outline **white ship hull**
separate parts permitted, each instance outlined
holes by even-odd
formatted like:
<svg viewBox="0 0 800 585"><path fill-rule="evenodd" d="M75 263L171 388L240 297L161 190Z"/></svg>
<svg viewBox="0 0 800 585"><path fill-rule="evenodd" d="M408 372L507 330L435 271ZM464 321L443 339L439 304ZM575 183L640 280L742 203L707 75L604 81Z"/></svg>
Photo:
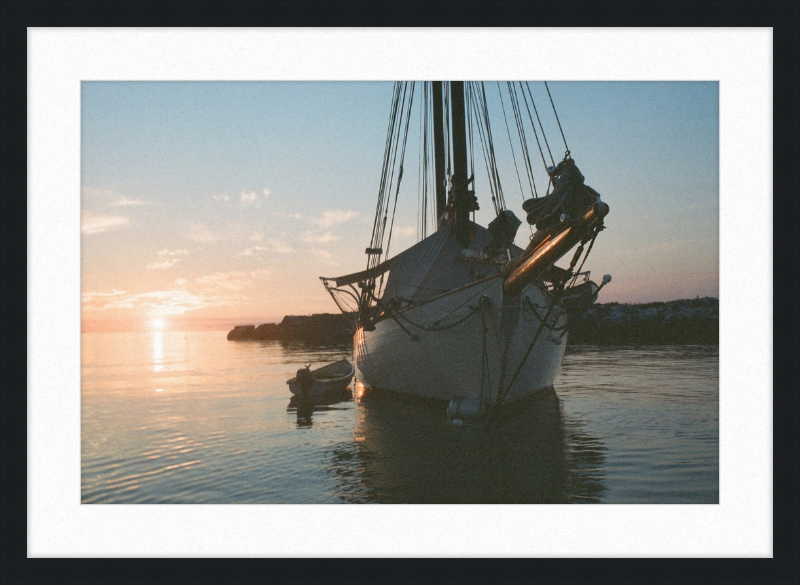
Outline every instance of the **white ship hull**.
<svg viewBox="0 0 800 585"><path fill-rule="evenodd" d="M434 399L449 400L456 397L479 399L486 405L495 404L498 396L504 395L502 403L513 402L552 386L561 364L567 343L567 316L560 305L552 307L550 297L535 286L528 287L518 299L503 306L502 279L494 277L450 292L376 322L374 331L356 330L354 342L354 358L367 386ZM546 316L546 327L539 319Z"/></svg>

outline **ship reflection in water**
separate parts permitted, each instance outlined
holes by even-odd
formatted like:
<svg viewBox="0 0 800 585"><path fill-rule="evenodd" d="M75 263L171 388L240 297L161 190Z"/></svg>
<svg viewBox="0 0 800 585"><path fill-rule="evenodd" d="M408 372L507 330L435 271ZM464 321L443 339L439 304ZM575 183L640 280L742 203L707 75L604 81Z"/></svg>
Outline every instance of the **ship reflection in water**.
<svg viewBox="0 0 800 585"><path fill-rule="evenodd" d="M302 398L296 395L292 395L287 408L287 412L296 414L297 420L297 428L309 428L313 426L313 421L314 413L320 413L338 410L346 410L349 408L336 405L353 400L353 393L348 389L329 393L322 396L311 398Z"/></svg>
<svg viewBox="0 0 800 585"><path fill-rule="evenodd" d="M355 393L358 401L353 444L341 444L331 452L329 471L341 483L345 501L368 501L388 503L545 503L600 502L603 492L605 447L598 439L582 432L579 426L564 420L558 397L552 387L523 402L506 406L500 417L488 424L466 422L458 427L446 422L444 406L403 395L366 389L357 381ZM354 489L354 478L361 482L360 489Z"/></svg>

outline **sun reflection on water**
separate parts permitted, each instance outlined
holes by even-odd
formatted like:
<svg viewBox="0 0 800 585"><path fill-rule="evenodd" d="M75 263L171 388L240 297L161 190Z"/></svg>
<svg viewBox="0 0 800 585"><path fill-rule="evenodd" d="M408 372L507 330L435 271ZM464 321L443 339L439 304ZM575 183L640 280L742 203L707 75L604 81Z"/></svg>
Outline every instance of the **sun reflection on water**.
<svg viewBox="0 0 800 585"><path fill-rule="evenodd" d="M161 363L163 359L163 335L162 331L155 331L154 334L153 347L154 369L155 373L163 370L163 364Z"/></svg>

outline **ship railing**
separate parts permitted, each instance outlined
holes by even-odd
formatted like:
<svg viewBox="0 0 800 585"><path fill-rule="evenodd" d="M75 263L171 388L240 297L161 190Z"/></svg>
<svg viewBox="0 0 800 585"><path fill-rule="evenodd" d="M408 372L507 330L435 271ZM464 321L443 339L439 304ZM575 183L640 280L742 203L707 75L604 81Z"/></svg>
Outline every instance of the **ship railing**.
<svg viewBox="0 0 800 585"><path fill-rule="evenodd" d="M572 280L573 286L584 283L589 281L590 277L591 271L582 271L584 272L579 272L575 274Z"/></svg>
<svg viewBox="0 0 800 585"><path fill-rule="evenodd" d="M591 271L583 271L575 274L568 278L567 280L569 284L568 288L574 287L589 281L590 277ZM557 288L554 282L547 280L543 280L543 286L546 291L551 292ZM558 283L560 287L562 285Z"/></svg>

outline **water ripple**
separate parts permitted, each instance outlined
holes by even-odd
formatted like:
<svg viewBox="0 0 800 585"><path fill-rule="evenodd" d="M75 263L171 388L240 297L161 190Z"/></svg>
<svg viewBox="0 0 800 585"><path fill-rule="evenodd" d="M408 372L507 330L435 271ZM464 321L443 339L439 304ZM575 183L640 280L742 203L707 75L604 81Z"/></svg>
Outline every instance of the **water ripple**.
<svg viewBox="0 0 800 585"><path fill-rule="evenodd" d="M341 346L322 348L276 342L232 343L217 332L163 335L163 371L152 370L152 347L134 334L83 334L81 479L83 503L468 503L514 502L519 503L706 503L718 501L718 348L711 346L569 347L555 388L509 412L491 429L465 425L460 430L445 424L443 409L394 396L368 393L355 402L349 393L309 407L290 401L285 381L304 363L322 364L339 359L349 351Z"/></svg>

